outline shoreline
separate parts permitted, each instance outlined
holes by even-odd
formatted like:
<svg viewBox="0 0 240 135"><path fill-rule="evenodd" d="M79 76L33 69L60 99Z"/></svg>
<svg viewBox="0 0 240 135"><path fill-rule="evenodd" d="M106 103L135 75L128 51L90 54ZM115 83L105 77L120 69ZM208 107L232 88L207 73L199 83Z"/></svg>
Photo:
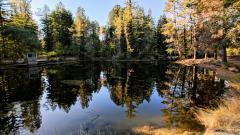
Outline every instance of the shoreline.
<svg viewBox="0 0 240 135"><path fill-rule="evenodd" d="M187 66L199 66L208 69L216 71L217 74L216 74L218 78L221 78L228 81L229 85L229 91L227 91L220 104L217 108L213 109L206 108L197 110L196 116L200 123L205 126L206 130L205 135L230 134L239 134L240 132L240 115L238 115L238 114L240 110L240 69L239 71L240 66L239 61L234 61L236 60L229 59L229 64L226 66L222 65L220 60L210 59L198 59L194 60L192 59L188 59L186 60L182 60L174 62L176 63Z"/></svg>
<svg viewBox="0 0 240 135"><path fill-rule="evenodd" d="M220 60L210 59L195 59L197 60L191 59L187 59L185 60L181 60L174 62L181 65L190 66L197 66L201 67L215 71L216 71L217 75L217 77L221 78L225 80L227 80L233 83L240 83L240 65L239 63L235 61L229 60L229 62L228 66L223 66ZM237 89L240 89L240 87L237 87Z"/></svg>
<svg viewBox="0 0 240 135"><path fill-rule="evenodd" d="M14 69L19 68L26 68L39 67L49 65L53 65L70 64L75 64L83 62L113 62L117 63L122 62L160 62L158 61L167 62L172 62L172 60L166 60L148 59L125 59L121 60L103 59L92 59L80 60L72 59L68 59L57 61L41 60L39 59L37 64L31 65L29 65L25 63L21 63L7 64L0 64L0 70Z"/></svg>

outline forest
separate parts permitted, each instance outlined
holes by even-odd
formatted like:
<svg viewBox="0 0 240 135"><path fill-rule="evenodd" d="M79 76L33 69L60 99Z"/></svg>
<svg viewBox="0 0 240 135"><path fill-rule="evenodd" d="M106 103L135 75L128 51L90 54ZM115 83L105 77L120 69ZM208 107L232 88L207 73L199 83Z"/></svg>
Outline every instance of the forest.
<svg viewBox="0 0 240 135"><path fill-rule="evenodd" d="M108 23L104 26L100 26L98 22L90 20L82 6L78 8L76 14L71 13L61 2L57 4L54 10L50 10L46 4L41 12L41 23L38 25L37 21L33 19L33 14L31 10L31 2L27 0L0 0L0 55L1 64L5 60L11 60L15 61L24 58L25 53L33 51L36 52L41 56L54 57L63 57L67 56L76 57L80 59L95 59L99 58L116 60L123 59L145 59L156 60L167 59L171 57L176 57L180 59L195 58L193 59L212 57L216 59L221 57L223 63L227 63L227 56L239 54L240 28L240 0L213 0L210 2L207 0L166 0L164 12L156 23L154 20L151 9L146 11L135 2L131 0L127 0L124 7L117 5L112 8L108 15Z"/></svg>
<svg viewBox="0 0 240 135"><path fill-rule="evenodd" d="M121 134L138 134L137 128L143 134L160 134L210 134L214 133L218 134L240 134L240 4L240 0L147 0L154 6L147 10L146 5L140 7L142 0L110 0L98 3L88 0L87 6L82 2L70 3L77 0L60 1L38 0L0 0L0 134L74 134L93 135L106 133ZM92 16L87 8L89 5L94 10L94 4L102 4L106 21L102 24L103 14L97 22L97 9ZM158 17L153 11L157 8L159 12ZM156 2L160 3L156 8ZM36 11L35 7L41 7Z"/></svg>

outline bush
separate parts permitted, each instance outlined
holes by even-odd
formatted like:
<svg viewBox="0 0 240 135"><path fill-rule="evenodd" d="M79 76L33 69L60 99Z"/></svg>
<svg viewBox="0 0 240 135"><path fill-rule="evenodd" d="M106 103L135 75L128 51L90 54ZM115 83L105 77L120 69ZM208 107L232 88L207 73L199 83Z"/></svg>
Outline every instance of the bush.
<svg viewBox="0 0 240 135"><path fill-rule="evenodd" d="M238 48L227 48L227 55L230 56L235 56L239 55L239 51Z"/></svg>

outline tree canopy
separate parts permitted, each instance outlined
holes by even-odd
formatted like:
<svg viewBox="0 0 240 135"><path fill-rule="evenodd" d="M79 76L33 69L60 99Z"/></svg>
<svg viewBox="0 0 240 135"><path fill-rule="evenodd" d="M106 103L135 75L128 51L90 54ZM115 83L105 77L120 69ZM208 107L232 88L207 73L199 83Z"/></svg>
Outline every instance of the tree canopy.
<svg viewBox="0 0 240 135"><path fill-rule="evenodd" d="M24 54L29 51L37 51L41 54L45 53L60 56L75 56L81 59L93 59L97 58L120 59L165 59L169 56L177 56L182 59L187 58L197 58L211 56L221 56L223 62L227 62L227 49L232 48L239 48L240 26L239 20L240 14L240 2L237 0L214 0L210 3L206 0L167 0L166 3L164 13L157 22L153 19L151 9L145 12L144 8L129 0L127 0L125 6L117 5L113 7L108 16L108 23L104 26L100 26L97 21L90 20L86 14L84 8L79 7L74 15L60 2L52 12L47 6L44 6L41 19L41 24L39 28L37 24L33 19L31 9L31 2L26 0L0 0L0 23L1 29L0 46L1 60L8 59L17 60L24 57Z"/></svg>

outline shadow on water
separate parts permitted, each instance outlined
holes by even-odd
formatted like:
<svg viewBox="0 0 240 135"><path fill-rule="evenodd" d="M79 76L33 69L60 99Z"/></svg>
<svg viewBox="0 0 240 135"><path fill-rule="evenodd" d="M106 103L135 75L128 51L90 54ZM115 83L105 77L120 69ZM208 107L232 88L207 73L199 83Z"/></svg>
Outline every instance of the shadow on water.
<svg viewBox="0 0 240 135"><path fill-rule="evenodd" d="M49 112L55 114L55 118L61 119L60 112L64 114L72 124L64 127L63 131L77 133L79 129L75 124L73 119L81 117L72 113L75 110L84 116L89 114L83 111L96 110L96 114L84 128L85 131L94 130L98 130L96 125L99 124L97 119L103 118L104 123L100 126L109 125L112 130L123 129L128 129L131 133L131 128L152 124L166 128L179 128L184 130L203 131L203 127L194 119L194 109L199 108L211 107L213 108L217 106L217 102L222 96L226 90L226 85L225 81L216 77L216 73L199 67L186 67L169 63L128 63L124 62L120 63L93 63L88 62L75 65L66 65L50 66L32 69L20 70L8 70L0 71L0 134L11 134L36 133L40 134L49 133L51 129L43 128L48 124L60 122L64 123L64 120L45 120L44 118L52 117ZM123 125L128 122L133 124L125 126L128 128L118 128L116 120ZM106 106L103 111L96 106ZM52 128L55 130L59 126L55 124ZM98 101L96 97L101 98ZM79 101L81 107L79 108Z"/></svg>

